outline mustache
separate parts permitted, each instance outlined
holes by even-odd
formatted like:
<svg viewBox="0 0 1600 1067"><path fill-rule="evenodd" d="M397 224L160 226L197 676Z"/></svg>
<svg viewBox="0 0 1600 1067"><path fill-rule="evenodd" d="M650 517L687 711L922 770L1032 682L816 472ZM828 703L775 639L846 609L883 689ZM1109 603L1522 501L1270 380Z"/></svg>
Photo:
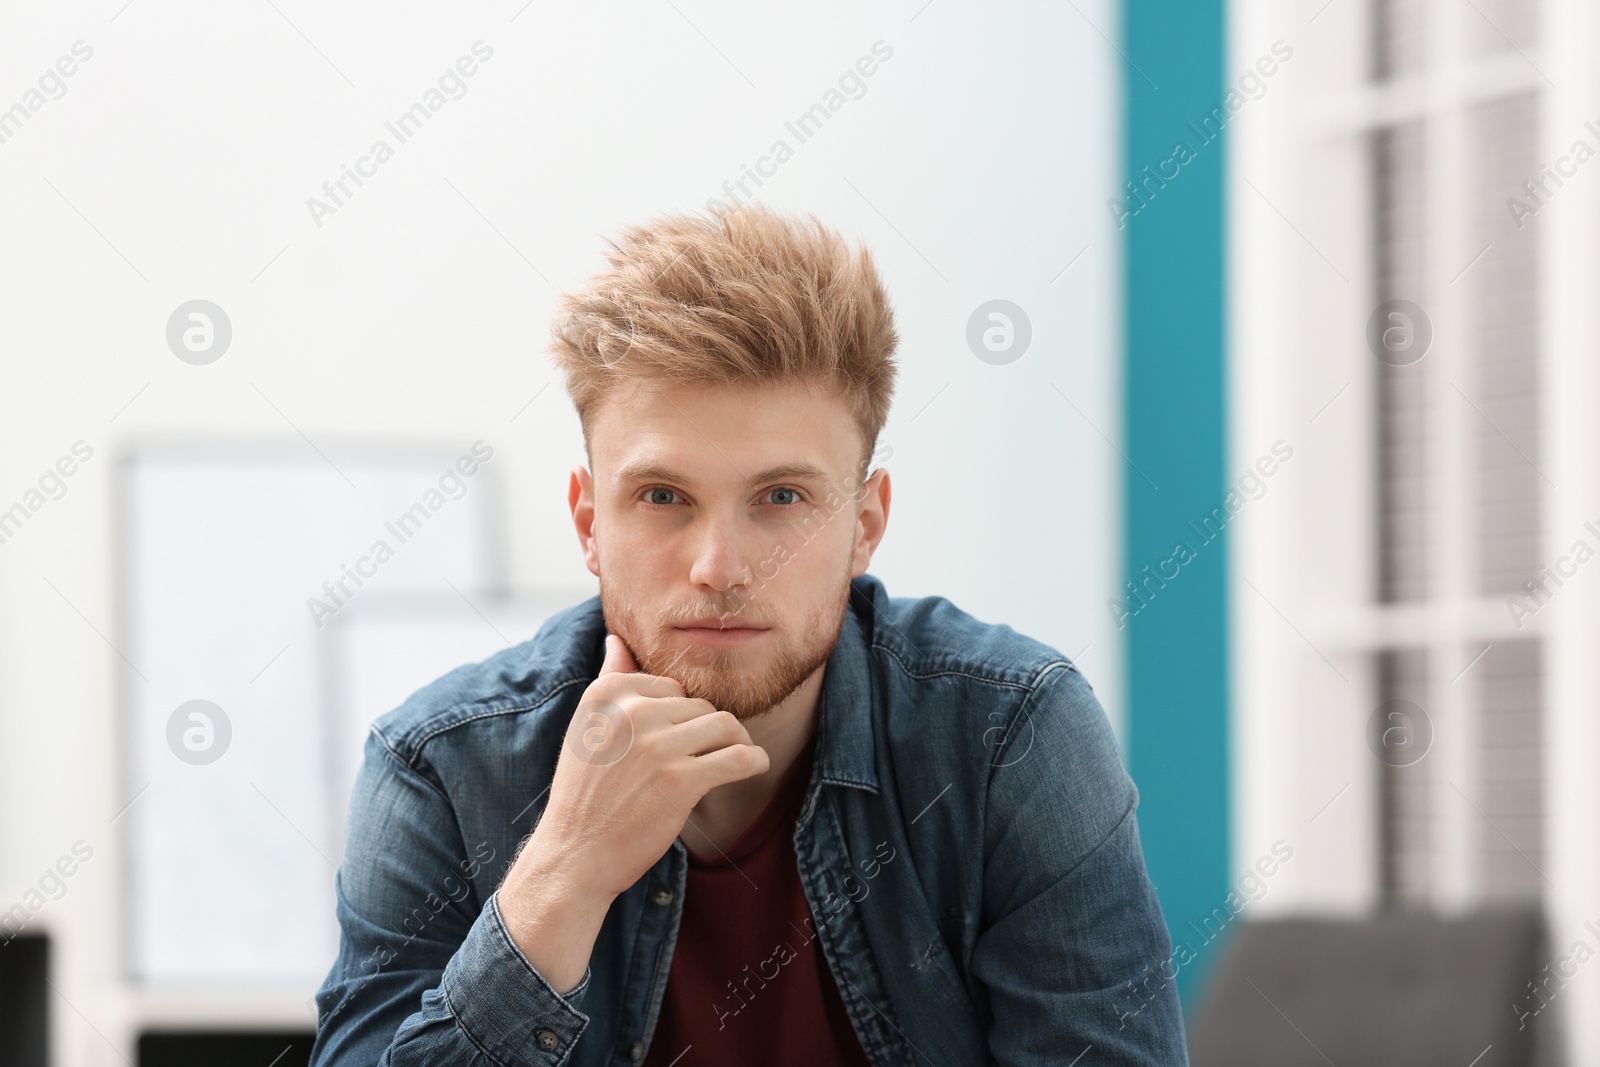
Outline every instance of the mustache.
<svg viewBox="0 0 1600 1067"><path fill-rule="evenodd" d="M729 608L710 606L691 608L673 612L663 611L658 616L658 621L663 627L683 625L694 620L710 617L719 618L725 622L734 620L757 625L769 625L770 621L748 610L748 603Z"/></svg>

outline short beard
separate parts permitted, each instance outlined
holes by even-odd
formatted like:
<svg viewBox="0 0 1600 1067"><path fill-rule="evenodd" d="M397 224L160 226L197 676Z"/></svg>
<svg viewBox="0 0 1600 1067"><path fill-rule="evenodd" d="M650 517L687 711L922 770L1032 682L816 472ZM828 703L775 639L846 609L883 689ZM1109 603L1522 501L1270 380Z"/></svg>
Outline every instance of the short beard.
<svg viewBox="0 0 1600 1067"><path fill-rule="evenodd" d="M686 697L702 699L746 722L766 714L792 694L826 663L838 639L851 592L848 577L839 583L839 595L807 618L798 638L785 640L784 631L775 631L771 637L779 643L770 664L755 670L747 666L754 654L740 648L724 648L688 642L686 638L671 636L673 620L723 613L739 617L739 610L695 609L676 616L659 614L652 628L643 628L624 594L607 584L603 570L600 581L602 612L608 631L621 637L643 673L672 678L682 684ZM764 623L770 621L745 614L745 620Z"/></svg>

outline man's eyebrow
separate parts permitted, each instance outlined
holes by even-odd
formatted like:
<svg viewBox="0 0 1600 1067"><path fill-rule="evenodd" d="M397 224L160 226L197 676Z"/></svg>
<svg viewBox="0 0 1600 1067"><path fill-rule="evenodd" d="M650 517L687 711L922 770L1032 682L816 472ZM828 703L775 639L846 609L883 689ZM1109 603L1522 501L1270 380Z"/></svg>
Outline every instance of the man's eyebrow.
<svg viewBox="0 0 1600 1067"><path fill-rule="evenodd" d="M798 462L778 465L756 474L748 481L751 486L764 483L787 480L820 482L828 479L830 473L816 465L806 462Z"/></svg>
<svg viewBox="0 0 1600 1067"><path fill-rule="evenodd" d="M619 481L626 482L650 480L689 485L694 482L689 476L657 463L644 462L626 465L617 471L616 476ZM749 485L782 480L826 480L829 476L828 472L814 464L806 462L780 464L749 477Z"/></svg>

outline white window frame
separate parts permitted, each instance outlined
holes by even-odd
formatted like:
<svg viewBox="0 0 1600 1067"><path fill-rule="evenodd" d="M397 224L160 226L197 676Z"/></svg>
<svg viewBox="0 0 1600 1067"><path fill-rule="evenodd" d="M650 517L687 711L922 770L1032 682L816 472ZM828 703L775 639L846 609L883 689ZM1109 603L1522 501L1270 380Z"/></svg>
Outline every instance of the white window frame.
<svg viewBox="0 0 1600 1067"><path fill-rule="evenodd" d="M1378 702L1373 652L1399 643L1424 646L1434 675L1453 678L1489 640L1534 637L1543 644L1544 907L1556 958L1581 939L1600 951L1585 922L1600 924L1600 566L1585 568L1518 631L1502 598L1468 592L1468 475L1463 448L1437 449L1433 585L1423 605L1375 605L1373 380L1376 363L1362 341L1374 291L1368 130L1429 114L1428 308L1439 338L1426 358L1445 365L1433 378L1447 395L1431 397L1441 433L1460 442L1472 413L1447 384L1469 380L1465 354L1447 338L1463 315L1461 287L1449 283L1479 250L1465 247L1463 200L1469 176L1431 162L1461 157L1468 106L1528 89L1540 93L1537 159L1548 162L1567 152L1588 119L1600 120L1600 69L1591 47L1600 37L1600 11L1591 0L1541 0L1541 46L1466 65L1428 64L1421 75L1372 83L1368 0L1310 0L1295 5L1241 0L1230 5L1228 73L1235 78L1281 38L1296 54L1229 126L1227 192L1229 262L1230 470L1242 470L1279 437L1296 450L1266 498L1238 517L1230 547L1234 867L1242 869L1281 837L1296 849L1255 909L1258 913L1367 914L1379 903L1377 761L1366 746L1364 724ZM1540 468L1555 486L1542 486L1540 560L1558 559L1600 511L1600 163L1588 164L1540 213ZM1446 913L1475 906L1472 814L1449 783L1473 781L1466 686L1435 686L1435 782L1443 833L1437 843L1436 906ZM1600 962L1581 967L1560 992L1563 1041L1573 1063L1600 1062ZM1451 56L1478 12L1457 0L1428 0L1429 47Z"/></svg>

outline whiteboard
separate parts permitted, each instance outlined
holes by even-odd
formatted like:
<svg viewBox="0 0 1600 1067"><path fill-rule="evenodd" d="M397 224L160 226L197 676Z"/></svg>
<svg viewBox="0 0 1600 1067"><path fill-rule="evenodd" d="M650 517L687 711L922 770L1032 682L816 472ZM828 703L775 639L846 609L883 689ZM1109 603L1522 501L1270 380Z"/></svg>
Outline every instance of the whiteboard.
<svg viewBox="0 0 1600 1067"><path fill-rule="evenodd" d="M490 447L469 478L473 444L334 447L297 440L261 443L202 441L139 445L124 455L118 469L122 604L124 794L132 801L118 818L127 860L125 965L130 977L147 985L302 989L324 976L338 949L332 887L344 814L330 803L333 759L321 664L333 629L368 600L407 591L478 598L504 586L499 477Z"/></svg>

